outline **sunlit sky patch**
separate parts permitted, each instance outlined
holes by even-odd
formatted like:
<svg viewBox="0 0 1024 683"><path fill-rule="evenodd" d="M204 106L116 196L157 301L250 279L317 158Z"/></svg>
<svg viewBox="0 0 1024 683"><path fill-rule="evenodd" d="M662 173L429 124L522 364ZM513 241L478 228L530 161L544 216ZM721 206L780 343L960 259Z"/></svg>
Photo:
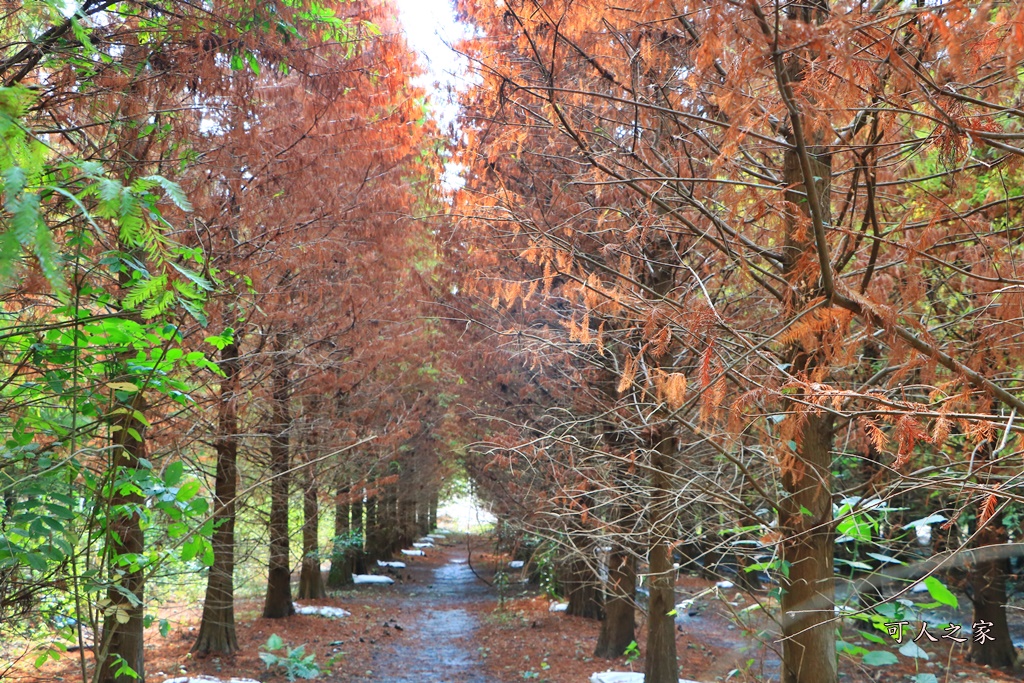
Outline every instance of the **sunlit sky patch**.
<svg viewBox="0 0 1024 683"><path fill-rule="evenodd" d="M418 52L427 74L417 83L429 91L436 108L436 114L440 123L446 126L455 119L456 108L452 101L452 93L465 84L466 60L452 48L466 33L465 27L456 21L454 7L451 0L396 0L399 10L399 14L409 45Z"/></svg>

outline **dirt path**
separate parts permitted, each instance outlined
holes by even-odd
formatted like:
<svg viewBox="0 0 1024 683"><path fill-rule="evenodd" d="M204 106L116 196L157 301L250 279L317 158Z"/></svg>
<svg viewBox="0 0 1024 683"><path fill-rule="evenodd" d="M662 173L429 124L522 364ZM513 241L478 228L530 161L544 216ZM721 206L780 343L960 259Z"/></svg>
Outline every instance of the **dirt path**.
<svg viewBox="0 0 1024 683"><path fill-rule="evenodd" d="M420 683L427 680L439 683L488 683L491 679L486 673L475 646L474 637L479 625L475 610L468 609L471 605L495 601L491 589L474 574L467 561L469 556L466 545L452 540L431 551L429 558L415 558L401 574L404 581L394 587L395 608L402 616L401 637L391 639L391 646L375 651L373 655L373 680L390 683Z"/></svg>

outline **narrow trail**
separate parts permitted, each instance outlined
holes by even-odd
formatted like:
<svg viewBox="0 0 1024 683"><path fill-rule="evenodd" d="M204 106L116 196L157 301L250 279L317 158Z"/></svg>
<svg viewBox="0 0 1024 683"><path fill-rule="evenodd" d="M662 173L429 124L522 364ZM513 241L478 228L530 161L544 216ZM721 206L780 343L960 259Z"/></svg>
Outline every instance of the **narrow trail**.
<svg viewBox="0 0 1024 683"><path fill-rule="evenodd" d="M471 603L494 602L493 591L475 575L468 564L468 553L465 544L451 543L433 549L429 558L414 558L401 573L406 580L396 587L394 594L404 618L402 638L392 641L392 648L375 652L373 658L373 681L392 683L421 683L425 681L440 683L489 683L491 679L486 672L473 640L478 624L476 614L467 608Z"/></svg>

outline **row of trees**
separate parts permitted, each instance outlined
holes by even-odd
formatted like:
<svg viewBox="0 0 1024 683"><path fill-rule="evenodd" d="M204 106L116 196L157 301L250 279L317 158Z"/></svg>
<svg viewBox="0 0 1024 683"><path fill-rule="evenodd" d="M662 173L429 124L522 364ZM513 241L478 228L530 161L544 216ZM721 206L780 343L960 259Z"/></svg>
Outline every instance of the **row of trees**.
<svg viewBox="0 0 1024 683"><path fill-rule="evenodd" d="M143 631L154 619L154 590L171 573L209 567L202 622L194 648L198 652L235 652L234 581L239 541L264 543L268 577L263 615L279 618L293 613L291 575L296 556L301 557L300 593L309 598L323 594L318 535L324 502L335 510L334 583L346 584L356 563L371 561L433 524L443 468L432 430L446 416L445 377L436 370L438 323L424 321L438 272L433 235L417 216L435 210L436 144L423 93L410 83L418 69L397 28L396 9L385 0L208 4L89 1L73 5L43 0L14 6L0 29L0 167L3 171L0 264L3 276L2 385L4 444L0 467L0 630L19 636L56 625L61 637L31 654L39 665L77 644L83 682L144 680ZM301 553L294 552L288 508L300 490L303 514Z"/></svg>
<svg viewBox="0 0 1024 683"><path fill-rule="evenodd" d="M777 626L786 683L837 681L836 573L869 570L854 610L881 626L880 585L938 572L953 582L965 566L976 619L995 623L996 642L971 646L974 661L1007 667L1017 664L1005 619L1006 583L1020 468L1020 252L1021 147L1019 8L1018 4L857 2L631 2L520 0L499 4L462 0L460 16L476 30L464 45L481 83L463 96L465 188L458 196L448 247L461 255L467 286L482 304L465 315L481 320L527 372L523 385L544 392L542 400L519 401L521 414L495 422L475 475L501 510L523 528L572 550L584 580L599 581L594 548L607 548L606 616L597 654L616 657L634 637L633 604L639 562L649 595L645 681L664 683L678 678L673 623L673 560L713 565L724 556L750 580L763 568L779 580ZM934 515L936 545L923 556L912 549L902 525Z"/></svg>

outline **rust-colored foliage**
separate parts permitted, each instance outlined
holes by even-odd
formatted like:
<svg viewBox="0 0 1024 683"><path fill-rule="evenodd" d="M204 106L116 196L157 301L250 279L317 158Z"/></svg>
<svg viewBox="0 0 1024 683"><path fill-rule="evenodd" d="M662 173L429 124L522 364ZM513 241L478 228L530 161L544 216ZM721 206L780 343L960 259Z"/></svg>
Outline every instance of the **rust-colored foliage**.
<svg viewBox="0 0 1024 683"><path fill-rule="evenodd" d="M468 263L466 288L510 312L506 330L525 329L551 374L576 368L578 397L563 400L592 409L639 443L667 433L677 440L673 491L686 490L703 476L726 476L714 497L740 517L757 519L761 506L778 509L783 557L798 567L783 607L794 612L832 604L833 453L870 445L870 463L853 478L884 498L903 486L955 489L968 476L984 487L996 483L971 469L971 452L997 437L1010 411L1024 412L1017 388L1021 341L1020 220L1024 186L1019 109L1020 2L993 6L842 2L772 3L523 0L498 4L463 0L459 8L480 32L462 46L476 61L481 85L465 96L466 189L458 196ZM828 620L804 623L800 617L787 624L786 681L833 681L834 645ZM598 488L643 495L615 473L620 452L604 443ZM509 300L513 282L540 286L531 299ZM666 377L686 378L685 398L666 390ZM717 454L718 462L684 456L694 451ZM733 476L745 482L740 494L728 488Z"/></svg>

